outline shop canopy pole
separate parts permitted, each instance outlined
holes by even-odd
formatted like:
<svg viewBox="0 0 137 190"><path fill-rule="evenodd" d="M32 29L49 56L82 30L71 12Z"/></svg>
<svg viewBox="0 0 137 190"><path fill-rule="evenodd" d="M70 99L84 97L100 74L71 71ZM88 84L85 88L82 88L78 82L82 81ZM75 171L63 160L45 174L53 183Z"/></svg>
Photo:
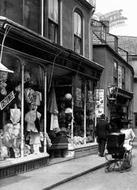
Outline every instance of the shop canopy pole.
<svg viewBox="0 0 137 190"><path fill-rule="evenodd" d="M86 94L87 90L86 86L86 82L85 81L84 94L84 144L86 144Z"/></svg>
<svg viewBox="0 0 137 190"><path fill-rule="evenodd" d="M22 65L22 78L21 87L22 91L21 106L21 157L24 157L24 62Z"/></svg>
<svg viewBox="0 0 137 190"><path fill-rule="evenodd" d="M47 132L46 128L47 124L47 71L45 71L44 74L44 86L45 84L44 89L44 153L47 153L47 141L46 140Z"/></svg>
<svg viewBox="0 0 137 190"><path fill-rule="evenodd" d="M72 96L72 114L71 127L71 142L73 146L73 140L74 134L73 129L74 131L74 97ZM72 87L72 93L73 95L74 90L73 89L73 85Z"/></svg>

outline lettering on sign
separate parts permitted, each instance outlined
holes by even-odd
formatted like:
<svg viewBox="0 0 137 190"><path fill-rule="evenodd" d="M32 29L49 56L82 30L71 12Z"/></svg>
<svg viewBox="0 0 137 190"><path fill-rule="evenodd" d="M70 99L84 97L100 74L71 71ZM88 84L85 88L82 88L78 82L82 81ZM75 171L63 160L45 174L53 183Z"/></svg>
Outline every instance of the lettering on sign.
<svg viewBox="0 0 137 190"><path fill-rule="evenodd" d="M3 110L6 106L10 104L10 103L15 97L15 95L13 91L9 93L0 103L0 109Z"/></svg>

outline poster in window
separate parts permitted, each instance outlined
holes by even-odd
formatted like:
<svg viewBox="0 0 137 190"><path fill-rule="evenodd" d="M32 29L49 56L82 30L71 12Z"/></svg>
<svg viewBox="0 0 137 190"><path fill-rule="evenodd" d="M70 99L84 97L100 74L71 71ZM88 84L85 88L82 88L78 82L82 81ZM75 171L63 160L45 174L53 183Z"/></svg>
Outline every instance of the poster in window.
<svg viewBox="0 0 137 190"><path fill-rule="evenodd" d="M96 117L100 117L100 115L104 114L104 89L97 89L96 92L96 96L95 111Z"/></svg>
<svg viewBox="0 0 137 190"><path fill-rule="evenodd" d="M82 107L82 93L80 88L76 88L76 92L75 105L78 107Z"/></svg>

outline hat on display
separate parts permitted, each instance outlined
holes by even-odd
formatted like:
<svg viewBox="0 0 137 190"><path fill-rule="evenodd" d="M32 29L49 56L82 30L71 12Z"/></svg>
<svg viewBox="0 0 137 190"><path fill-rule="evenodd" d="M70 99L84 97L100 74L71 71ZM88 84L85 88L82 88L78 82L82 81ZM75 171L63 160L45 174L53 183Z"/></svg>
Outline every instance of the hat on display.
<svg viewBox="0 0 137 190"><path fill-rule="evenodd" d="M66 114L68 114L72 113L72 109L70 108L66 108L65 111Z"/></svg>
<svg viewBox="0 0 137 190"><path fill-rule="evenodd" d="M68 94L65 94L65 98L69 100L73 99L72 98L72 95L70 93L66 93Z"/></svg>

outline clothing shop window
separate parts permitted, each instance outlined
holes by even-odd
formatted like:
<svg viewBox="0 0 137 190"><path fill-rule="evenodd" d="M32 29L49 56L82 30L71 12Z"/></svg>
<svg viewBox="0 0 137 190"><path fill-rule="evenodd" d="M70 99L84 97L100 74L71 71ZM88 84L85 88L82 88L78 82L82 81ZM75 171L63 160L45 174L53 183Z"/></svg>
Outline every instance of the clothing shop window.
<svg viewBox="0 0 137 190"><path fill-rule="evenodd" d="M59 41L59 4L58 0L49 0L48 3L49 3L48 10L49 10L48 15L48 38L52 41L56 43L60 42Z"/></svg>
<svg viewBox="0 0 137 190"><path fill-rule="evenodd" d="M24 73L24 128L25 144L25 148L29 146L30 154L38 154L44 151L44 104L43 100L44 94L44 88L43 90L44 84L44 72L42 68L37 64L35 64L32 62L26 60L25 64ZM33 66L33 71L32 69Z"/></svg>
<svg viewBox="0 0 137 190"><path fill-rule="evenodd" d="M48 135L51 140L52 146L48 148L48 153L49 153L51 157L61 157L65 155L68 148L68 142L70 142L71 136L71 132L72 112L72 74L70 78L70 76L66 74L65 76L58 77L53 79L51 87L48 92L48 96L47 115L47 131Z"/></svg>
<svg viewBox="0 0 137 190"><path fill-rule="evenodd" d="M19 101L16 89L16 88L18 84L21 80L21 65L18 59L13 56L9 52L9 54L4 53L2 61L4 65L5 66L9 69L13 71L15 73L11 73L0 71L0 160L3 160L13 158L19 158L21 155L21 127L21 117L22 109L20 99Z"/></svg>
<svg viewBox="0 0 137 190"><path fill-rule="evenodd" d="M83 33L82 26L83 26L82 21L82 17L80 13L76 11L74 13L74 51L79 54L80 54L84 53L82 52L83 50L82 45L83 47L83 42L82 38L83 34L81 33Z"/></svg>
<svg viewBox="0 0 137 190"><path fill-rule="evenodd" d="M32 62L30 59L24 58L19 55L17 56L12 52L7 52L3 54L3 58L2 60L4 65L15 73L9 73L0 71L0 160L10 159L23 157L32 154L38 154L44 152L44 136L45 132L44 127L44 99L43 101L44 93L44 72L41 66L35 65L34 60Z"/></svg>
<svg viewBox="0 0 137 190"><path fill-rule="evenodd" d="M28 28L40 34L41 34L41 0L24 0L23 3L23 25Z"/></svg>
<svg viewBox="0 0 137 190"><path fill-rule="evenodd" d="M115 62L113 64L113 84L117 86L118 84L118 64L119 63Z"/></svg>

